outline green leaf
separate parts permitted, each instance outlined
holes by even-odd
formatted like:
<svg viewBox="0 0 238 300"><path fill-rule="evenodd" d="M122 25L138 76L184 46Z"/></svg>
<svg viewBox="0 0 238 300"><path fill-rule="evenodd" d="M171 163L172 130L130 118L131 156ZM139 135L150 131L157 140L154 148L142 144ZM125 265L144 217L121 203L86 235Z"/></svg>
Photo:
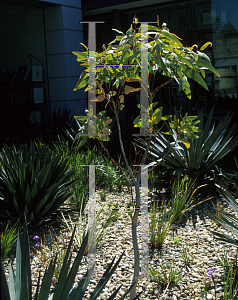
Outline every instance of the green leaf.
<svg viewBox="0 0 238 300"><path fill-rule="evenodd" d="M185 84L187 81L187 77L184 75L182 79L180 79L179 88L179 93L182 89L183 91L183 88Z"/></svg>
<svg viewBox="0 0 238 300"><path fill-rule="evenodd" d="M162 115L162 111L161 108L158 108L153 112L152 117L152 123L154 124L158 124L161 119Z"/></svg>
<svg viewBox="0 0 238 300"><path fill-rule="evenodd" d="M138 126L141 120L141 116L139 115L138 115L133 122L135 128L136 127L141 127L139 126Z"/></svg>
<svg viewBox="0 0 238 300"><path fill-rule="evenodd" d="M198 61L198 65L206 68L211 71L219 77L220 77L220 75L217 71L210 63L203 59L199 56Z"/></svg>
<svg viewBox="0 0 238 300"><path fill-rule="evenodd" d="M188 98L191 99L191 94L190 83L189 85L188 81L186 81L183 87L183 90Z"/></svg>
<svg viewBox="0 0 238 300"><path fill-rule="evenodd" d="M88 120L88 116L74 116L75 119L83 123L84 125L85 121L87 121Z"/></svg>
<svg viewBox="0 0 238 300"><path fill-rule="evenodd" d="M197 52L198 54L198 60L201 59L205 59L203 60L207 61L210 65L211 63L210 59L206 54L199 51Z"/></svg>
<svg viewBox="0 0 238 300"><path fill-rule="evenodd" d="M48 270L45 270L44 276L41 285L41 287L39 295L38 300L43 300L47 299L49 294L52 281L53 273L54 271L57 258L57 256L56 255L54 262L54 264L51 260Z"/></svg>
<svg viewBox="0 0 238 300"><path fill-rule="evenodd" d="M88 59L88 52L72 52L73 54L77 56L77 61L81 62L82 61L87 61Z"/></svg>
<svg viewBox="0 0 238 300"><path fill-rule="evenodd" d="M82 88L88 84L86 83L88 83L86 78L88 77L88 73L84 70L80 76L78 81L73 91L75 91Z"/></svg>
<svg viewBox="0 0 238 300"><path fill-rule="evenodd" d="M167 30L162 30L160 38L163 36L164 36L169 40L173 41L178 47L183 48L182 44L181 43L177 38L176 35L174 35L170 34Z"/></svg>
<svg viewBox="0 0 238 300"><path fill-rule="evenodd" d="M9 287L11 283L10 295L9 292L9 290L7 284L7 279L6 279L4 266L1 258L1 293L1 299L8 300L16 299L15 298L15 290L12 289L15 287L15 283L13 277L11 276L12 272L13 272L11 262L10 265L9 283ZM10 297L11 295L11 299Z"/></svg>
<svg viewBox="0 0 238 300"><path fill-rule="evenodd" d="M16 299L23 299L30 300L31 298L31 278L30 259L29 240L27 230L26 222L26 218L24 218L23 227L23 233L21 236L20 229L19 227L18 236L16 254Z"/></svg>
<svg viewBox="0 0 238 300"><path fill-rule="evenodd" d="M167 116L163 116L162 115L161 120L165 121L169 119L170 119L171 116L169 115L165 115Z"/></svg>
<svg viewBox="0 0 238 300"><path fill-rule="evenodd" d="M209 90L205 82L202 78L199 73L197 73L193 68L193 70L186 72L186 75L191 78L197 82L202 86L208 91Z"/></svg>
<svg viewBox="0 0 238 300"><path fill-rule="evenodd" d="M88 139L88 137L83 137L83 138L80 142L78 146L78 149L82 147L84 145L85 145Z"/></svg>
<svg viewBox="0 0 238 300"><path fill-rule="evenodd" d="M205 77L205 72L203 68L199 68L201 73L203 77L204 79Z"/></svg>

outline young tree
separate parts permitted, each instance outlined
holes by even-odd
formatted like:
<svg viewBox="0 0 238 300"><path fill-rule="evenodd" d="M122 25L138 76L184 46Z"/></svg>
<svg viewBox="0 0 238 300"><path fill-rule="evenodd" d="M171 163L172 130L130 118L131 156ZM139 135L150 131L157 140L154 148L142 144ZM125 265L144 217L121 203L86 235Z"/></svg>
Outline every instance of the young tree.
<svg viewBox="0 0 238 300"><path fill-rule="evenodd" d="M184 47L177 36L169 31L164 23L160 29L158 20L156 26L140 23L134 18L133 24L126 34L116 29L112 29L119 34L107 47L103 46L103 51L91 53L85 45L86 51L82 52L73 52L77 57L77 59L85 69L81 74L74 90L86 87L85 91L91 93L91 104L86 112L87 116L75 116L83 126L81 131L77 134L77 138L81 140L79 146L85 144L88 138L96 138L102 143L109 140L111 131L110 126L112 119L106 116L106 110L107 104L111 107L115 116L118 130L121 151L129 173L129 183L135 187L136 196L134 213L132 219L132 234L134 254L134 273L133 282L137 282L131 292L131 299L135 299L140 266L140 259L137 236L137 225L141 201L140 194L140 182L141 172L134 173L125 152L122 137L119 115L124 106L124 95L141 90L141 95L145 101L139 105L140 114L134 121L134 126L139 127L147 143L147 147L141 159L140 166L144 165L148 152L152 136L158 130L157 126L161 120L171 119L170 125L171 130L165 134L177 134L177 140L189 147L189 139L197 138L196 117L186 115L179 120L174 116L162 116L162 107L156 108L157 102L153 102L156 93L173 79L179 84L179 91L183 90L187 97L191 100L191 92L188 78L193 79L207 90L209 90L204 80L205 76L205 70L209 70L219 76L218 72L213 67L208 56L202 52L206 47L211 46L210 42L203 45L198 52L197 44L190 47ZM154 79L157 73L161 74L169 78L166 83L153 87ZM96 115L95 108L95 102L103 102L105 108ZM141 88L130 87L130 82L141 82ZM93 63L90 63L90 55L92 55Z"/></svg>

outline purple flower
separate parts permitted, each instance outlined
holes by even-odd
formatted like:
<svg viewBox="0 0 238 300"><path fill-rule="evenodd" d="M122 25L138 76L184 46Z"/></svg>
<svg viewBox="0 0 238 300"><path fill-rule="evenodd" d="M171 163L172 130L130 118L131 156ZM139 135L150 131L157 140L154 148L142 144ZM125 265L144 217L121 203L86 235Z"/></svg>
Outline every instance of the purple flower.
<svg viewBox="0 0 238 300"><path fill-rule="evenodd" d="M165 189L164 188L159 192L161 193L165 193Z"/></svg>
<svg viewBox="0 0 238 300"><path fill-rule="evenodd" d="M209 276L213 276L213 275L215 271L215 269L211 269L213 270L207 270L207 272Z"/></svg>
<svg viewBox="0 0 238 300"><path fill-rule="evenodd" d="M164 208L167 207L164 203L163 206Z"/></svg>
<svg viewBox="0 0 238 300"><path fill-rule="evenodd" d="M154 234L158 233L158 231L154 231Z"/></svg>
<svg viewBox="0 0 238 300"><path fill-rule="evenodd" d="M39 236L37 235L33 237L33 240L38 239L39 239Z"/></svg>
<svg viewBox="0 0 238 300"><path fill-rule="evenodd" d="M36 245L35 243L35 247L37 247L41 244L40 243L39 241Z"/></svg>

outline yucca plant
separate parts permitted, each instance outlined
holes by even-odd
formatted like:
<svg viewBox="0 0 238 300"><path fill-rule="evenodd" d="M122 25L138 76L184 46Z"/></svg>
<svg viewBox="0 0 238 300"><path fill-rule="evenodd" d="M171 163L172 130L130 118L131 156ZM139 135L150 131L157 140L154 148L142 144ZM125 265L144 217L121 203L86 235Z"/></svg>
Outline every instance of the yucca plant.
<svg viewBox="0 0 238 300"><path fill-rule="evenodd" d="M16 275L11 264L10 263L9 284L7 282L5 274L5 269L1 260L1 299L8 300L47 300L82 300L90 280L94 267L94 266L86 272L82 279L74 286L74 281L83 256L84 251L87 244L88 234L87 234L77 255L71 267L71 263L72 255L70 255L70 251L73 241L75 230L73 232L63 263L60 273L58 283L53 293L51 293L51 286L53 274L55 268L57 257L51 261L49 267L45 271L41 286L40 283L40 272L39 274L36 292L33 299L32 290L30 256L29 239L27 229L26 222L24 219L23 226L23 232L21 235L19 230L18 235L16 257ZM114 265L115 257L114 258L103 275L95 289L90 295L89 300L96 300L112 275L119 263L124 253L120 257ZM116 296L121 287L120 285L108 299L115 299ZM123 300L129 292L133 285L119 298ZM139 298L140 292L134 300Z"/></svg>
<svg viewBox="0 0 238 300"><path fill-rule="evenodd" d="M28 145L22 145L18 150L15 146L3 148L0 154L0 162L1 166L0 175L0 192L3 211L7 214L10 220L18 219L22 222L23 214L26 213L27 222L34 226L38 226L42 224L51 224L58 221L61 216L59 209L70 196L73 193L72 186L74 182L72 178L73 173L67 161L62 161L60 155L53 152L44 145L40 144L36 145L32 142ZM67 215L71 210L65 207L63 212Z"/></svg>
<svg viewBox="0 0 238 300"><path fill-rule="evenodd" d="M227 154L238 146L238 136L233 137L237 130L235 125L229 127L230 119L228 116L218 124L212 123L213 109L212 109L204 127L203 112L200 113L198 119L200 122L198 125L199 132L195 132L198 138L189 140L190 146L188 149L182 142L178 146L177 136L173 135L171 136L173 140L171 143L162 133L157 133L156 141L152 141L150 147L151 160L155 160L148 165L151 166L156 165L157 163L175 171L177 173L181 173L185 174L190 178L196 178L201 177L222 159ZM138 139L138 145L145 150L146 144L142 139Z"/></svg>

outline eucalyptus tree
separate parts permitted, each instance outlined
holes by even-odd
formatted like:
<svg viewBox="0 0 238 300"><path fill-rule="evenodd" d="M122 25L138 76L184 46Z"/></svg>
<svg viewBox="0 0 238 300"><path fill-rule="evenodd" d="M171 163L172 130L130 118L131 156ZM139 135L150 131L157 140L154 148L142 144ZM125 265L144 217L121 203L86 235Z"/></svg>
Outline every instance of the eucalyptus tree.
<svg viewBox="0 0 238 300"><path fill-rule="evenodd" d="M119 116L124 107L124 96L134 92L140 91L142 100L138 106L141 112L134 121L134 126L140 128L141 135L143 135L147 146L139 165L143 166L146 160L153 134L157 133L159 121L170 119L170 130L164 134L176 135L176 141L183 143L186 147L190 147L189 139L197 138L196 132L198 132L196 125L199 121L193 116L185 115L179 119L170 115L166 116L162 114L163 107L154 102L154 98L157 92L167 84L173 80L178 84L179 90L184 92L189 99L191 99L191 92L189 78L194 80L208 91L205 81L205 71L209 70L219 76L207 55L201 51L212 45L209 41L198 50L198 46L184 47L179 37L169 31L164 22L160 28L158 20L156 25L150 25L146 23L138 23L138 19L134 19L133 23L126 33L115 29L117 36L106 48L103 44L103 52L90 51L84 44L85 51L79 52L73 52L84 69L79 78L74 90L85 88L89 93L89 105L85 116L74 116L83 125L76 138L81 140L79 146L85 144L88 138L98 139L103 145L103 141L109 141L111 132L112 119L107 116L107 106L111 108L114 114L117 124L121 151L128 170L130 185L135 187L136 196L134 211L132 219L132 234L134 254L134 271L133 282L136 283L131 291L131 299L135 298L140 266L140 257L137 236L137 226L141 202L140 185L141 172L134 172L125 153L120 123ZM154 87L154 81L156 74L164 75L167 81ZM94 105L99 101L103 107L97 115ZM132 87L133 82L140 83L140 88Z"/></svg>

